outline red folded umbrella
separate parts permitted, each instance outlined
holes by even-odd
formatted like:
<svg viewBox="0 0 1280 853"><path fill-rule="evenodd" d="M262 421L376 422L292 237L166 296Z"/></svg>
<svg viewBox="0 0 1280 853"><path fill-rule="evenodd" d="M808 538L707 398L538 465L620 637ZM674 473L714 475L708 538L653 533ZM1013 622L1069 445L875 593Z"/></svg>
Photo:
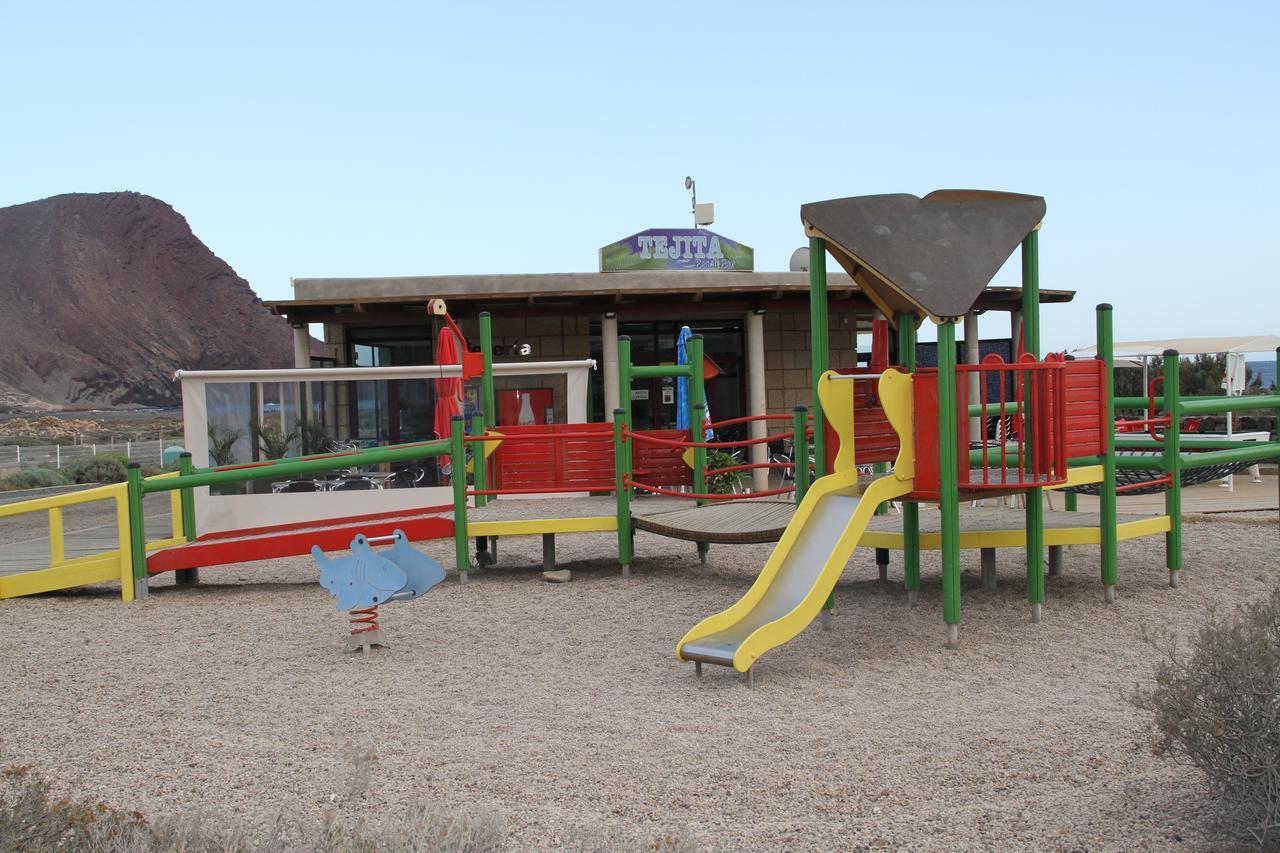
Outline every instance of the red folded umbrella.
<svg viewBox="0 0 1280 853"><path fill-rule="evenodd" d="M464 384L462 378L442 377L435 380L436 400L434 418L434 432L438 438L448 438L451 433L451 419L462 412L463 390ZM461 363L459 343L454 333L446 327L440 330L435 353L435 364L440 365L455 365ZM447 462L447 457L438 457L442 465Z"/></svg>

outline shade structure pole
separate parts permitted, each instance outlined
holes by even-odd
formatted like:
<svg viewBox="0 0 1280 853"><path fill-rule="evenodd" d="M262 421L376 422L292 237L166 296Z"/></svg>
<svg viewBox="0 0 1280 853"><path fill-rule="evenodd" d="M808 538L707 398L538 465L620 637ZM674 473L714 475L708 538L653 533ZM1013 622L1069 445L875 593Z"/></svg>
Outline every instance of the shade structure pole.
<svg viewBox="0 0 1280 853"><path fill-rule="evenodd" d="M1044 531L1044 489L1037 487L1027 490L1025 511L1027 588L1033 622L1040 622L1045 598ZM1023 351L1038 359L1040 355L1040 302L1039 291L1038 230L1032 230L1023 240L1021 249L1022 281ZM1028 465L1032 465L1035 443L1043 438L1034 434L1032 426L1034 418L1023 415L1022 422L1027 450L1025 457ZM1024 408L1034 411L1038 402L1033 395L1034 387L1029 372L1025 385Z"/></svg>
<svg viewBox="0 0 1280 853"><path fill-rule="evenodd" d="M910 605L917 603L920 586L920 545L919 504L913 500L902 500L904 585ZM916 373L916 316L910 313L899 313L896 318L897 326L898 362L908 373Z"/></svg>
<svg viewBox="0 0 1280 853"><path fill-rule="evenodd" d="M813 449L815 460L815 477L819 477L826 473L825 460L826 454L825 419L817 391L817 384L829 366L828 331L828 305L826 263L826 243L823 238L810 238L809 276L810 280L811 367L810 388L812 393Z"/></svg>
<svg viewBox="0 0 1280 853"><path fill-rule="evenodd" d="M1114 434L1115 405L1114 396L1114 360L1113 313L1111 304L1102 303L1097 306L1097 358L1103 361L1103 387L1105 400L1103 415L1102 448L1103 479L1099 494L1101 537L1101 574L1105 599L1109 604L1115 601L1118 578L1118 548L1115 439Z"/></svg>
<svg viewBox="0 0 1280 853"><path fill-rule="evenodd" d="M940 484L939 493L944 618L948 629L947 646L955 648L959 641L959 625L961 616L960 575L958 467L959 459L956 372L955 322L947 320L938 325L938 423Z"/></svg>

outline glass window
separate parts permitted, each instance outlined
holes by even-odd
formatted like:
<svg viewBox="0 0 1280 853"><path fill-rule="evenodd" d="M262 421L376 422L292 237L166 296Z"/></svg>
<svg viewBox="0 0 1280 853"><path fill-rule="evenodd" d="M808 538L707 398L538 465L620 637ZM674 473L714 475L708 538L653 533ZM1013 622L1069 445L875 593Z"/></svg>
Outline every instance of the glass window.
<svg viewBox="0 0 1280 853"><path fill-rule="evenodd" d="M706 383L707 398L714 422L746 415L746 389L743 320L698 319L687 323L693 332L703 335L705 353L720 370L719 375ZM638 365L674 364L676 360L676 340L683 323L672 321L627 321L619 320L619 334L631 337L633 362ZM634 381L632 392L632 419L637 428L676 428L676 401L674 379L647 379ZM602 413L604 420L612 416L604 408L603 374L598 370L592 377L593 412ZM600 320L593 320L590 326L592 358L603 366ZM717 431L717 436L722 439L745 437L745 432L741 425Z"/></svg>

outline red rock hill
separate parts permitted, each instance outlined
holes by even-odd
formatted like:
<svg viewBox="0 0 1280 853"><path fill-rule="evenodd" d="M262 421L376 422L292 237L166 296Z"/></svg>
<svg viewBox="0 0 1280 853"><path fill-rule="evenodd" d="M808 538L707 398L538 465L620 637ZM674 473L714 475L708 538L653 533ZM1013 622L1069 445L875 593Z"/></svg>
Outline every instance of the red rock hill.
<svg viewBox="0 0 1280 853"><path fill-rule="evenodd" d="M270 313L243 278L195 237L184 217L160 200L133 192L63 195L0 209L0 385L53 404L78 406L171 405L180 401L180 388L171 378L175 369L264 368L293 366L291 330L285 320Z"/></svg>

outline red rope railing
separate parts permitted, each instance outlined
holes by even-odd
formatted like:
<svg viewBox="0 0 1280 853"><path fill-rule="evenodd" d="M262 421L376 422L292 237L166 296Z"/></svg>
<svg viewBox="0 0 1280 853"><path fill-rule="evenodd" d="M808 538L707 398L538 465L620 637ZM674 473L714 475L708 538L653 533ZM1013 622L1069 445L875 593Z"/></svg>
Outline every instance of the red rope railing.
<svg viewBox="0 0 1280 853"><path fill-rule="evenodd" d="M775 420L793 421L793 414L765 414L767 415L744 416L720 421L707 424L707 428L717 429L749 422ZM807 419L811 422L811 418Z"/></svg>
<svg viewBox="0 0 1280 853"><path fill-rule="evenodd" d="M636 440L642 440L655 444L674 447L715 449L729 447L762 444L794 437L794 432L789 432L753 439L719 442L698 442L660 438L633 431L625 434Z"/></svg>
<svg viewBox="0 0 1280 853"><path fill-rule="evenodd" d="M526 494L576 493L585 492L614 492L615 486L611 483L607 484L602 483L598 484L588 484L566 487L542 487L486 489L467 489L467 496L498 496L503 495Z"/></svg>
<svg viewBox="0 0 1280 853"><path fill-rule="evenodd" d="M1137 489L1146 488L1159 485L1167 485L1171 486L1172 480L1171 474L1151 480L1143 480L1116 487L1114 491L1118 494Z"/></svg>
<svg viewBox="0 0 1280 853"><path fill-rule="evenodd" d="M739 500L784 494L794 492L794 486L790 487L740 494L681 492L648 485L627 478L623 481L628 486L657 494L689 499L702 500Z"/></svg>

